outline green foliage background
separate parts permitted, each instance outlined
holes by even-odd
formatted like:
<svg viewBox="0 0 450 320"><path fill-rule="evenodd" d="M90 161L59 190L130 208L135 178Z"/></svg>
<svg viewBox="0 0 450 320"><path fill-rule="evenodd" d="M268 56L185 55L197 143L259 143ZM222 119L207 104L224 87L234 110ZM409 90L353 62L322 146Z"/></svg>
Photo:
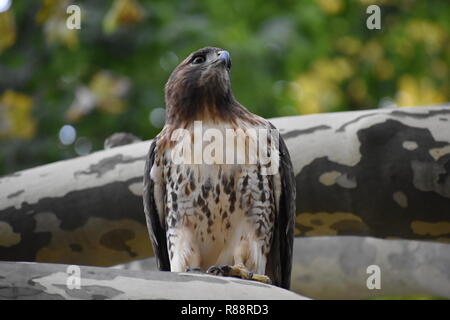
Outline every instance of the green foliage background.
<svg viewBox="0 0 450 320"><path fill-rule="evenodd" d="M64 124L74 125L78 137L85 137L93 143L93 151L101 149L105 138L117 131L131 132L143 139L152 138L161 128L149 121L151 110L164 107L164 85L172 69L192 51L205 46L225 47L233 58L232 82L234 93L238 100L253 112L265 117L272 117L311 113L444 103L449 100L450 32L450 2L446 0L384 0L288 0L276 1L258 0L196 1L190 0L168 1L121 0L71 1L50 0L38 1L13 1L11 8L0 16L0 175L30 167L77 156L73 145L62 145L57 135ZM73 31L66 29L67 8L71 3L81 7L81 29ZM377 4L381 9L382 30L367 30L367 6ZM76 93L78 88L84 88L98 99L85 114L80 111ZM117 94L116 85L127 87L123 95Z"/></svg>

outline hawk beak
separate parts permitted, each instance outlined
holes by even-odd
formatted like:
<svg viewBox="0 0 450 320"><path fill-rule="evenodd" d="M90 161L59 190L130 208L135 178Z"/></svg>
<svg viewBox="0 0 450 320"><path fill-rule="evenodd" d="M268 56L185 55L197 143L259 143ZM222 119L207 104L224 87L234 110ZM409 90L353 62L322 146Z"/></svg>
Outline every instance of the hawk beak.
<svg viewBox="0 0 450 320"><path fill-rule="evenodd" d="M225 50L218 52L218 56L217 61L221 61L228 69L231 69L231 58L229 52Z"/></svg>

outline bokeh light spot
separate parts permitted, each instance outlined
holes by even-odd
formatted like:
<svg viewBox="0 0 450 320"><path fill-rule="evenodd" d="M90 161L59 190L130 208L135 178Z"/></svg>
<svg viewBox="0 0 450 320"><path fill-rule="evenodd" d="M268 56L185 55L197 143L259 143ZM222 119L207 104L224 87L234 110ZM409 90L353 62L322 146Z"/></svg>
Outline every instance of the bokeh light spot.
<svg viewBox="0 0 450 320"><path fill-rule="evenodd" d="M59 138L60 142L64 145L68 145L72 144L75 140L77 135L76 130L73 126L69 125L65 125L60 129L59 134Z"/></svg>
<svg viewBox="0 0 450 320"><path fill-rule="evenodd" d="M93 147L92 143L88 138L84 137L81 137L77 139L77 140L74 147L75 148L75 152L80 156L86 155L90 153L92 151L92 147Z"/></svg>
<svg viewBox="0 0 450 320"><path fill-rule="evenodd" d="M163 108L156 108L152 110L150 114L150 123L156 128L161 128L164 126L165 120L165 109Z"/></svg>
<svg viewBox="0 0 450 320"><path fill-rule="evenodd" d="M7 11L11 7L12 1L10 0L0 0L0 13L3 12Z"/></svg>

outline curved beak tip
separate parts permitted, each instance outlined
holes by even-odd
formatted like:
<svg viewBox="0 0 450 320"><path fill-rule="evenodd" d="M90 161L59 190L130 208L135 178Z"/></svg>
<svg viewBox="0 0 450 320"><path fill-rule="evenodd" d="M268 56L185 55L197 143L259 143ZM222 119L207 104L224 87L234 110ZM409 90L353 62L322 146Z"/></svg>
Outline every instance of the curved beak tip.
<svg viewBox="0 0 450 320"><path fill-rule="evenodd" d="M229 70L230 68L231 70L231 57L228 51L224 50L223 50L219 52L219 56L218 59L223 61Z"/></svg>

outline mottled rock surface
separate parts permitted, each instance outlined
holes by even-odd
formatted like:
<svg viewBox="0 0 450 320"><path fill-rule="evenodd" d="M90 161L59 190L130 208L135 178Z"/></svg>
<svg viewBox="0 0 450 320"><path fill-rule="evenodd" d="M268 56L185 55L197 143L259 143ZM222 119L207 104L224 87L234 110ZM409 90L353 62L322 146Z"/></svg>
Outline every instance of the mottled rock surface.
<svg viewBox="0 0 450 320"><path fill-rule="evenodd" d="M233 278L220 277L190 273L173 273L169 272L118 270L119 269L80 266L79 282L75 278L78 274L71 270L69 265L38 263L10 262L0 262L0 299L53 299L57 300L76 299L112 299L116 300L133 299L207 299L244 300L248 299L265 300L298 300L306 298L292 292L270 285ZM76 283L80 284L80 289L76 289Z"/></svg>

